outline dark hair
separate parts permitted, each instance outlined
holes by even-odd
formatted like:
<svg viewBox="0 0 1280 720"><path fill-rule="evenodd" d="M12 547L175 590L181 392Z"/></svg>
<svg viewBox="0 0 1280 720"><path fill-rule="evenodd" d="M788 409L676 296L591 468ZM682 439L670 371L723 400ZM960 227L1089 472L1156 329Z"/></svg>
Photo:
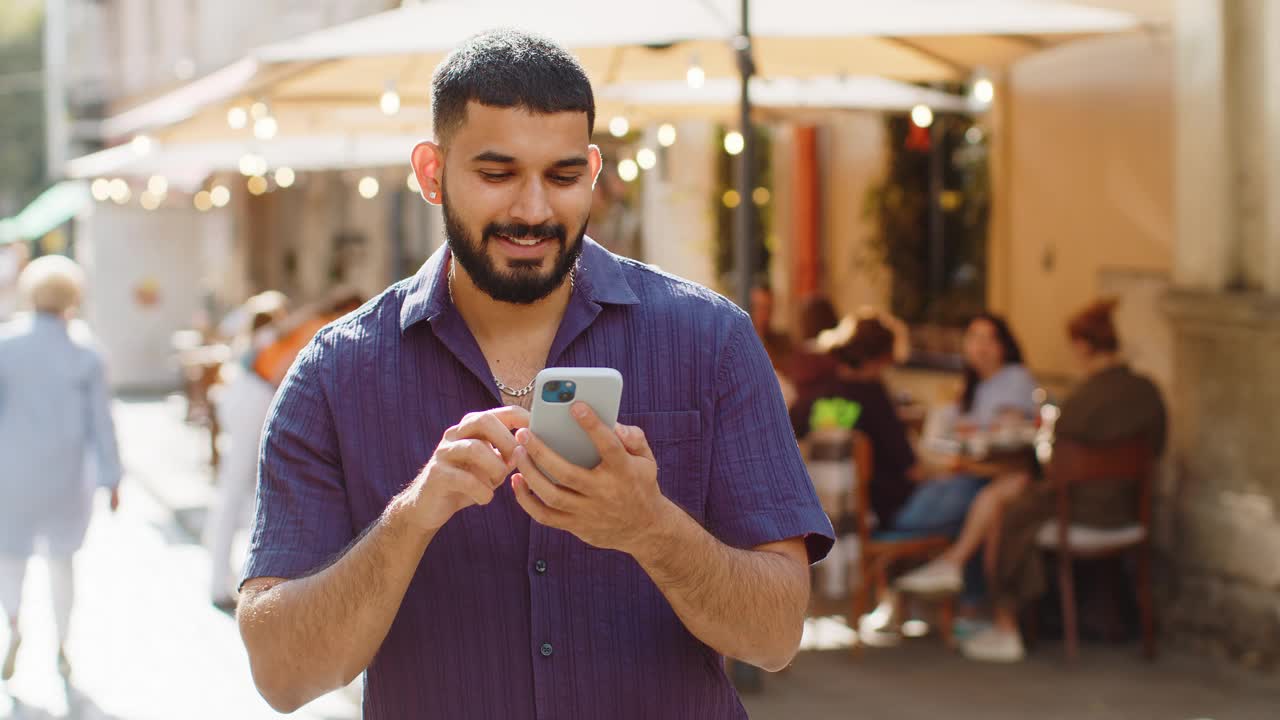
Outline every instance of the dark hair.
<svg viewBox="0 0 1280 720"><path fill-rule="evenodd" d="M473 101L485 106L501 108L523 108L535 113L583 112L587 114L589 136L594 127L595 105L590 81L577 59L561 46L546 38L515 30L496 30L472 36L456 49L437 67L432 80L433 124L438 141L443 145L465 121L468 102Z"/></svg>
<svg viewBox="0 0 1280 720"><path fill-rule="evenodd" d="M894 331L874 315L859 318L853 332L847 341L835 347L831 351L838 360L856 369L869 362L893 355L896 338Z"/></svg>
<svg viewBox="0 0 1280 720"><path fill-rule="evenodd" d="M1113 313L1117 304L1114 299L1101 299L1075 314L1068 322L1068 334L1071 339L1085 342L1094 352L1116 352L1119 348L1119 342L1113 320Z"/></svg>
<svg viewBox="0 0 1280 720"><path fill-rule="evenodd" d="M992 313L981 313L971 319L969 325L979 321L984 321L989 323L995 328L998 341L1002 349L1003 365L1018 364L1024 363L1022 352L1005 319ZM961 401L961 410L967 413L972 409L975 393L980 380L976 371L966 362L964 372L964 389Z"/></svg>
<svg viewBox="0 0 1280 720"><path fill-rule="evenodd" d="M832 304L825 296L815 295L806 299L801 306L799 314L799 324L800 340L807 340L815 338L823 331L834 327L840 322Z"/></svg>

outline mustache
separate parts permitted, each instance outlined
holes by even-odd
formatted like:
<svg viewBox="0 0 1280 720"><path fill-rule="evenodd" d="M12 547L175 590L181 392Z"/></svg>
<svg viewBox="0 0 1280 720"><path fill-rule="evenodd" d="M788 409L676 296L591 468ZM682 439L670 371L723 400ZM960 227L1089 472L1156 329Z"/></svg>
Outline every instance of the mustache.
<svg viewBox="0 0 1280 720"><path fill-rule="evenodd" d="M561 223L544 223L536 225L531 225L523 223L490 223L483 229L483 238L487 241L496 235L512 238L534 238L540 240L555 239L563 243L567 237L567 228Z"/></svg>

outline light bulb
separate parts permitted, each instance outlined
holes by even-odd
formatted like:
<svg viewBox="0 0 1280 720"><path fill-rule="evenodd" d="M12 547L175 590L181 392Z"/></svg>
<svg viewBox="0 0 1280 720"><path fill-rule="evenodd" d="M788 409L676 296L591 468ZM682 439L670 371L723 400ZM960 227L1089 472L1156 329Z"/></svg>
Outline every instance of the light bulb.
<svg viewBox="0 0 1280 720"><path fill-rule="evenodd" d="M975 100L984 105L990 104L994 98L995 89L993 82L989 79L984 77L977 80L974 84L972 90L973 96Z"/></svg>
<svg viewBox="0 0 1280 720"><path fill-rule="evenodd" d="M624 116L614 116L609 123L609 131L612 136L620 138L626 136L630 129L629 121Z"/></svg>
<svg viewBox="0 0 1280 720"><path fill-rule="evenodd" d="M736 131L731 131L725 135L723 144L726 152L731 155L738 155L744 150L745 142L743 135Z"/></svg>
<svg viewBox="0 0 1280 720"><path fill-rule="evenodd" d="M361 196L366 199L372 199L377 196L379 189L379 184L376 178L369 176L365 176L358 182L358 191Z"/></svg>
<svg viewBox="0 0 1280 720"><path fill-rule="evenodd" d="M700 65L694 64L689 67L687 71L686 78L689 87L695 89L699 89L703 87L705 83L705 72Z"/></svg>
<svg viewBox="0 0 1280 720"><path fill-rule="evenodd" d="M279 127L278 122L274 116L266 116L254 122L254 133L255 137L261 140L269 140L273 138L277 135Z"/></svg>
<svg viewBox="0 0 1280 720"><path fill-rule="evenodd" d="M283 188L289 188L294 184L296 177L295 171L288 167L281 167L276 170L274 175L277 185Z"/></svg>
<svg viewBox="0 0 1280 720"><path fill-rule="evenodd" d="M382 112L388 116L393 116L399 112L401 105L401 98L397 91L392 87L388 87L381 96L379 104Z"/></svg>
<svg viewBox="0 0 1280 720"><path fill-rule="evenodd" d="M921 104L915 106L911 111L911 119L914 124L921 128L928 128L933 124L934 118L933 112L927 105Z"/></svg>
<svg viewBox="0 0 1280 720"><path fill-rule="evenodd" d="M239 130L246 127L248 119L248 115L245 109L238 107L233 107L228 111L227 118L228 125L232 129Z"/></svg>
<svg viewBox="0 0 1280 720"><path fill-rule="evenodd" d="M164 195L168 190L169 185L167 179L159 175L155 175L150 178L147 186L149 191L153 194L159 196Z"/></svg>
<svg viewBox="0 0 1280 720"><path fill-rule="evenodd" d="M255 175L247 180L247 188L250 193L256 196L266 193L269 187L266 178L260 175Z"/></svg>
<svg viewBox="0 0 1280 720"><path fill-rule="evenodd" d="M91 185L91 193L95 200L102 202L110 199L111 195L111 182L104 178L98 178L93 181Z"/></svg>
<svg viewBox="0 0 1280 720"><path fill-rule="evenodd" d="M138 135L133 138L131 142L132 148L137 155L146 155L152 150L152 142L149 136L143 135Z"/></svg>
<svg viewBox="0 0 1280 720"><path fill-rule="evenodd" d="M631 159L624 159L618 163L617 170L619 178L626 182L632 182L638 177L639 171L637 163Z"/></svg>
<svg viewBox="0 0 1280 720"><path fill-rule="evenodd" d="M669 123L665 123L660 126L658 130L657 136L659 144L664 147L670 147L676 142L677 136L677 132L675 126Z"/></svg>
<svg viewBox="0 0 1280 720"><path fill-rule="evenodd" d="M193 202L195 208L201 212L208 212L213 206L211 192L202 190L194 195Z"/></svg>
<svg viewBox="0 0 1280 720"><path fill-rule="evenodd" d="M650 170L656 165L657 159L656 153L651 148L642 148L637 152L636 161L639 167L644 170Z"/></svg>
<svg viewBox="0 0 1280 720"><path fill-rule="evenodd" d="M224 207L229 203L231 196L230 190L226 186L220 185L216 185L210 191L210 198L214 207L220 208Z"/></svg>

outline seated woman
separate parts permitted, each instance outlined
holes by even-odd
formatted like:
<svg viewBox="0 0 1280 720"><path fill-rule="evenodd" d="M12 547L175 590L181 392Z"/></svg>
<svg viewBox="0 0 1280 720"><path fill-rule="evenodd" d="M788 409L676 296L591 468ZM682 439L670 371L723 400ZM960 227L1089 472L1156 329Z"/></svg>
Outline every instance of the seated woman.
<svg viewBox="0 0 1280 720"><path fill-rule="evenodd" d="M906 589L958 589L960 568L987 539L989 583L994 605L993 627L973 635L963 646L964 653L973 659L1010 662L1022 659L1024 651L1017 623L1017 609L1045 592L1043 560L1034 540L1038 530L1055 515L1055 490L1046 482L1033 483L1029 475L1019 474L1001 478L977 498L959 540L936 560L898 581ZM1113 321L1114 303L1102 300L1075 315L1067 326L1073 352L1086 378L1063 404L1055 429L1055 435L1088 444L1101 444L1136 437L1145 438L1156 455L1164 448L1167 415L1158 390L1151 381L1132 372L1122 360ZM1076 522L1097 527L1119 527L1136 521L1137 479L1121 479L1116 482L1093 483L1072 489L1072 515Z"/></svg>

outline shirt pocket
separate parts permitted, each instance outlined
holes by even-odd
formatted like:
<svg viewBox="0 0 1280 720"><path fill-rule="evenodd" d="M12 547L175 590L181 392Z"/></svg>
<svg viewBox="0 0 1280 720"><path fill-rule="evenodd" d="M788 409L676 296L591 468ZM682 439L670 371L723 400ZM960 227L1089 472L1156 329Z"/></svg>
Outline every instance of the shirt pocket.
<svg viewBox="0 0 1280 720"><path fill-rule="evenodd" d="M619 414L618 422L641 428L656 459L658 470L658 481L663 495L681 507L700 523L704 523L707 492L707 478L702 465L701 414L696 411L674 411Z"/></svg>

